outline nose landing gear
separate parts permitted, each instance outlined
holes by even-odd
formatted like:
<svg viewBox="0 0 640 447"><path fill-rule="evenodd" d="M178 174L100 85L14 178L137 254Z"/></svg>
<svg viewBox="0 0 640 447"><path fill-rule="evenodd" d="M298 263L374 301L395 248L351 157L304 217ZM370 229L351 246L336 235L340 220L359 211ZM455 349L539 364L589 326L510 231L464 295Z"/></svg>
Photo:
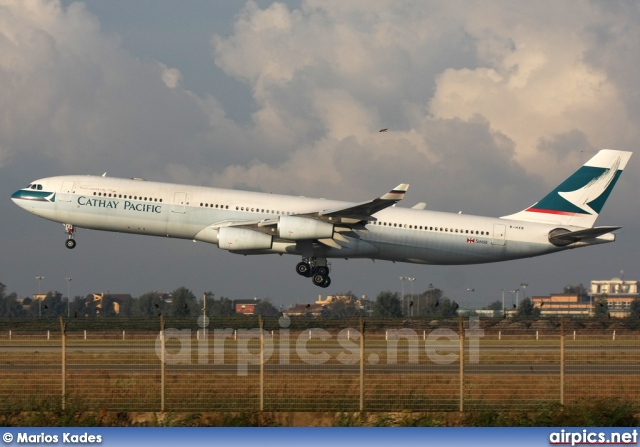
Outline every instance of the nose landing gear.
<svg viewBox="0 0 640 447"><path fill-rule="evenodd" d="M330 269L325 258L318 258L312 257L310 258L303 258L302 262L298 263L296 266L296 271L299 275L310 278L314 284L320 287L326 288L331 284L331 280L329 276Z"/></svg>
<svg viewBox="0 0 640 447"><path fill-rule="evenodd" d="M76 242L74 238L75 228L73 225L68 224L64 224L65 230L69 238L65 241L65 245L68 249L72 249L76 247Z"/></svg>

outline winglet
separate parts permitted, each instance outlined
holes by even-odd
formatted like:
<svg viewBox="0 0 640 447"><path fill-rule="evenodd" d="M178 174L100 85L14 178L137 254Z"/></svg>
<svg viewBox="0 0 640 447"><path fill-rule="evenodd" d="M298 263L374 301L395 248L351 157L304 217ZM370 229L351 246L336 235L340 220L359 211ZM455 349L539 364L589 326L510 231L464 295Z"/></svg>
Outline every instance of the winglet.
<svg viewBox="0 0 640 447"><path fill-rule="evenodd" d="M399 201L404 198L405 194L409 187L409 184L401 184L394 188L388 193L379 198L383 200L388 200Z"/></svg>

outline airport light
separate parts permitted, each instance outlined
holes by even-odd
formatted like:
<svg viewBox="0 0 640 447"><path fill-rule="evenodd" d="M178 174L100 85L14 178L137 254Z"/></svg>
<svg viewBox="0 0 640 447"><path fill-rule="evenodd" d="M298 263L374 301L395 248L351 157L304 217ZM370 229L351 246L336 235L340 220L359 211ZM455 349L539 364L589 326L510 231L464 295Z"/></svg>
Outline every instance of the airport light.
<svg viewBox="0 0 640 447"><path fill-rule="evenodd" d="M413 288L413 284L416 278L414 277L407 277L406 279L410 282L411 286L411 302L412 302L414 298L413 294L414 294ZM413 316L413 309L412 305L410 310L411 316Z"/></svg>
<svg viewBox="0 0 640 447"><path fill-rule="evenodd" d="M404 280L408 278L404 276L400 276L399 278L401 282L401 299L402 307L403 313L405 309L404 290Z"/></svg>
<svg viewBox="0 0 640 447"><path fill-rule="evenodd" d="M41 294L41 281L45 278L42 276L36 276L35 278L38 282L38 291L39 311L39 317L41 317L41 301L42 303Z"/></svg>
<svg viewBox="0 0 640 447"><path fill-rule="evenodd" d="M67 277L65 278L68 284L67 304L67 317L70 318L70 284L72 280L72 278L71 277Z"/></svg>

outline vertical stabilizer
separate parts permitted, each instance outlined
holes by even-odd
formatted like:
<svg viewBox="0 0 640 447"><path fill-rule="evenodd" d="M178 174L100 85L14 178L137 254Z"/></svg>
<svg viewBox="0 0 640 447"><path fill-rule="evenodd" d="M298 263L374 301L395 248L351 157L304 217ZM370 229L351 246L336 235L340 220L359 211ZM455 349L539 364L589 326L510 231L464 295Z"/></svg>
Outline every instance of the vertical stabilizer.
<svg viewBox="0 0 640 447"><path fill-rule="evenodd" d="M592 227L617 181L631 156L631 152L603 149L545 197L530 207L518 213L501 217L507 219L548 223L562 225L570 225L588 228Z"/></svg>

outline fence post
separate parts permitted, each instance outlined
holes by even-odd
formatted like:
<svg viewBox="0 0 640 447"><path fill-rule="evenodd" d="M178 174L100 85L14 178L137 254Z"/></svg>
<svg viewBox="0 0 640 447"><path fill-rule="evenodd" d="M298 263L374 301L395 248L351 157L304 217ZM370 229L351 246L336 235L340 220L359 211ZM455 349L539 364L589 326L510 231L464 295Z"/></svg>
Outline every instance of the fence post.
<svg viewBox="0 0 640 447"><path fill-rule="evenodd" d="M560 348L560 401L561 405L564 405L564 397L565 375L565 342L564 321L564 317L561 317L561 325Z"/></svg>
<svg viewBox="0 0 640 447"><path fill-rule="evenodd" d="M165 412L165 324L163 316L161 314L160 319L160 324L161 332L160 330L161 346L161 412Z"/></svg>
<svg viewBox="0 0 640 447"><path fill-rule="evenodd" d="M459 317L459 338L460 342L459 353L459 396L460 394L459 411L462 413L464 410L464 334L462 317Z"/></svg>
<svg viewBox="0 0 640 447"><path fill-rule="evenodd" d="M364 352L365 348L364 337L365 337L363 316L360 316L359 326L360 332L360 370L359 385L360 389L359 404L359 410L361 414L364 410Z"/></svg>
<svg viewBox="0 0 640 447"><path fill-rule="evenodd" d="M262 315L259 315L260 342L260 375L259 379L260 383L259 385L260 391L260 412L264 411L264 352L265 348L264 341L264 324Z"/></svg>
<svg viewBox="0 0 640 447"><path fill-rule="evenodd" d="M61 360L62 368L61 397L61 408L64 412L66 405L66 324L64 321L62 316L60 316L61 338L62 358Z"/></svg>

